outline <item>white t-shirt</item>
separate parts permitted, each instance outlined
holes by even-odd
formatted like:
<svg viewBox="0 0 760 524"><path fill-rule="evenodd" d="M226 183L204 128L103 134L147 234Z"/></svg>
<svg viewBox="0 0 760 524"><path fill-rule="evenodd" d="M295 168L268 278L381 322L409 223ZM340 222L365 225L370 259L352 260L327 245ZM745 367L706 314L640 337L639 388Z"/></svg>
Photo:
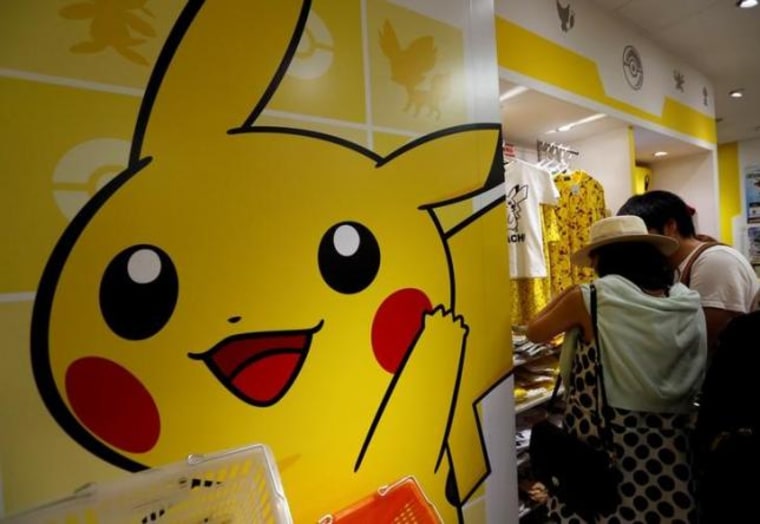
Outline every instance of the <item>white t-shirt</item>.
<svg viewBox="0 0 760 524"><path fill-rule="evenodd" d="M508 220L508 239L510 258L510 277L515 278L538 278L547 276L547 266L543 250L543 240L541 204L556 205L560 195L549 171L526 162L515 159L505 167L505 183Z"/></svg>
<svg viewBox="0 0 760 524"><path fill-rule="evenodd" d="M705 249L695 261L691 268L690 287L700 293L702 306L736 312L746 313L752 310L755 296L760 288L760 284L754 270L746 258L738 251L728 246L718 245ZM678 266L681 273L693 255L694 251Z"/></svg>

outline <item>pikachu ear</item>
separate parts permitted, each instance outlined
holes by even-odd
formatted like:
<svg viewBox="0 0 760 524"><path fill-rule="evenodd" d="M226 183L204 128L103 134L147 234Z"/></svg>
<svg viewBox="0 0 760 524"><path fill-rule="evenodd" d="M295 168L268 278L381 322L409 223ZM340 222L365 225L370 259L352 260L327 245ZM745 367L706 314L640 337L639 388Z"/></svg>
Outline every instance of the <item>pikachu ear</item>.
<svg viewBox="0 0 760 524"><path fill-rule="evenodd" d="M285 72L296 49L305 26L311 2L307 0L189 0L169 35L151 76L139 114L131 160L136 161L142 155L150 155L172 143L189 145L212 134L226 133L229 129L250 125L268 102Z"/></svg>
<svg viewBox="0 0 760 524"><path fill-rule="evenodd" d="M391 170L393 182L398 184L401 193L410 194L419 207L461 197L465 193L481 189L493 178L492 172L495 168L501 170L501 178L499 182L503 182L503 166L500 143L500 124L474 124L450 128L428 135L406 145L385 158L383 162L389 164L382 169L385 176Z"/></svg>

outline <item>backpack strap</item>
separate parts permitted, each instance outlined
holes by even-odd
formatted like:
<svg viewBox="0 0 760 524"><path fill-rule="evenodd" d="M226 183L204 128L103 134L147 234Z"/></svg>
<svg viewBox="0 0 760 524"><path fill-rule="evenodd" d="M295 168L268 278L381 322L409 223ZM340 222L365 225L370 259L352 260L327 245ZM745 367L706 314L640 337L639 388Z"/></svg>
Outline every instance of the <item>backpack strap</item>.
<svg viewBox="0 0 760 524"><path fill-rule="evenodd" d="M714 241L707 241L709 242L704 242L696 248L686 264L680 276L679 281L688 287L690 287L690 283L692 266L702 252L717 245L724 245L720 242Z"/></svg>

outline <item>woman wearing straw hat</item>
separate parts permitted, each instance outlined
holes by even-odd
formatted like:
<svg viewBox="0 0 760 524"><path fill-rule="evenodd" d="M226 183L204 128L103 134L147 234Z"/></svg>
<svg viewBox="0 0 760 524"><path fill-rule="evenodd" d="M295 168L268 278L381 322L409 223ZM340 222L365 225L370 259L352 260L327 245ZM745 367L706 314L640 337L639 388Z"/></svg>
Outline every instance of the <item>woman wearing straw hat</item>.
<svg viewBox="0 0 760 524"><path fill-rule="evenodd" d="M560 374L565 385L566 403L563 426L579 439L613 451L620 480L618 488L621 502L613 514L600 517L596 522L692 522L696 506L690 489L691 479L688 432L694 415L694 401L703 380L707 351L706 326L699 295L680 283L673 284L673 272L666 257L678 248L677 240L649 233L643 220L635 216L617 216L599 220L591 226L589 243L571 256L572 263L595 268L598 277L591 285L583 284L569 289L557 297L528 324L527 337L534 342L545 342L562 333L566 333L560 360ZM550 517L559 522L583 522L553 496L549 501ZM595 289L597 346L591 312L592 285ZM605 417L595 417L601 404L609 408ZM602 380L600 389L596 379L599 374Z"/></svg>

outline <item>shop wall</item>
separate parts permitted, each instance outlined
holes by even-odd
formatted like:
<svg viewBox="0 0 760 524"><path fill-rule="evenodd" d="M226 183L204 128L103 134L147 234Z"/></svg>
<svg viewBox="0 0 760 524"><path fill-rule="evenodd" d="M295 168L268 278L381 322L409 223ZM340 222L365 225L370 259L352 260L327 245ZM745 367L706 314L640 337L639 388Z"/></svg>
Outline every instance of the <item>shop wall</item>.
<svg viewBox="0 0 760 524"><path fill-rule="evenodd" d="M737 237L734 232L737 223L743 223L745 220L743 216L744 203L742 188L742 183L739 164L738 144L734 142L718 146L718 153L719 183L720 238L723 242L734 245L734 247L741 248L740 243L742 239Z"/></svg>
<svg viewBox="0 0 760 524"><path fill-rule="evenodd" d="M755 139L751 140L748 140L737 142L740 158L740 164L742 168L752 165L760 164L760 139Z"/></svg>
<svg viewBox="0 0 760 524"><path fill-rule="evenodd" d="M6 511L15 512L67 494L87 482L105 481L183 459L188 453L207 453L263 441L273 449L296 522L311 522L403 476L413 474L448 522L511 522L517 509L503 493L515 490L512 444L510 307L498 101L491 1L355 1L149 0L106 10L87 2L48 0L4 3L0 8L0 137L3 142L0 185L0 353L0 474ZM456 490L451 504L444 493L450 477Z"/></svg>
<svg viewBox="0 0 760 524"><path fill-rule="evenodd" d="M619 128L578 141L572 142L572 148L580 152L578 159L574 162L574 166L583 169L601 183L604 189L606 206L613 215L631 194L631 153L629 132L627 127L623 126Z"/></svg>
<svg viewBox="0 0 760 524"><path fill-rule="evenodd" d="M615 117L625 122L694 144L708 151L716 150L716 130L714 118L714 92L711 82L703 74L657 47L642 34L605 13L589 0L566 2L496 0L496 15L497 53L501 77L583 107ZM704 165L700 164L699 192L707 196L718 195L717 161L710 166L710 176L701 176ZM709 230L717 229L718 202L716 198L702 198L706 220L710 220ZM634 167L632 162L628 169L626 196L631 194ZM615 206L622 185L609 188Z"/></svg>
<svg viewBox="0 0 760 524"><path fill-rule="evenodd" d="M643 35L606 14L588 0L575 0L570 7L559 9L555 2L544 2L497 0L495 4L499 66L515 81L521 78L526 86L553 90L588 107L605 109L613 115L637 125L679 135L689 140L707 147L714 145L716 136L712 85L704 75L658 48Z"/></svg>
<svg viewBox="0 0 760 524"><path fill-rule="evenodd" d="M716 207L716 195L704 189L710 185L717 162L715 157L716 153L707 152L700 154L658 162L653 169L653 180L651 188L671 191L679 195L690 205L696 209L695 222L698 232L718 238L720 237L719 225L719 218Z"/></svg>

